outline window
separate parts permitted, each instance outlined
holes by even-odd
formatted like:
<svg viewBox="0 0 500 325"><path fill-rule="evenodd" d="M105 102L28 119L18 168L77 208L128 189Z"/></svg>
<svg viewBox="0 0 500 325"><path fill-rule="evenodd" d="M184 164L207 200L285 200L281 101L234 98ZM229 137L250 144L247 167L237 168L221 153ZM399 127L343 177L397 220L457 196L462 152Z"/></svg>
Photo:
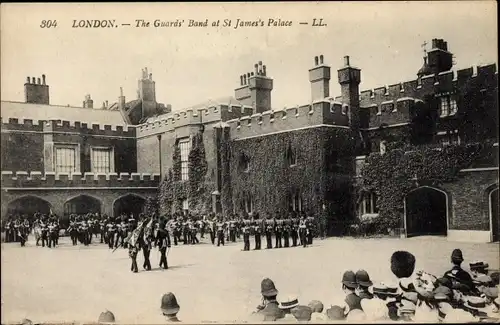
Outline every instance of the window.
<svg viewBox="0 0 500 325"><path fill-rule="evenodd" d="M457 104L455 99L448 95L449 96L443 96L440 98L440 102L439 111L440 117L444 117L448 116L455 115L457 111Z"/></svg>
<svg viewBox="0 0 500 325"><path fill-rule="evenodd" d="M386 153L386 149L387 141L383 140L381 141L380 142L380 154L382 155Z"/></svg>
<svg viewBox="0 0 500 325"><path fill-rule="evenodd" d="M459 135L458 130L453 130L455 131L441 132L437 134L443 135L442 136L440 140L440 143L444 146L452 144L460 144L461 142L461 140Z"/></svg>
<svg viewBox="0 0 500 325"><path fill-rule="evenodd" d="M77 146L65 146L63 147L56 147L56 151L55 168L56 173L73 173L77 171L77 157L76 152Z"/></svg>
<svg viewBox="0 0 500 325"><path fill-rule="evenodd" d="M77 212L76 204L72 203L66 203L64 206L64 214L67 215L78 213Z"/></svg>
<svg viewBox="0 0 500 325"><path fill-rule="evenodd" d="M291 146L292 145L289 145L286 152L286 160L289 167L293 166L297 164L297 158L295 153Z"/></svg>
<svg viewBox="0 0 500 325"><path fill-rule="evenodd" d="M183 200L182 203L182 208L184 211L188 211L189 209L189 202L187 198Z"/></svg>
<svg viewBox="0 0 500 325"><path fill-rule="evenodd" d="M181 169L181 181L185 181L189 179L188 170L189 172L188 161L189 154L191 150L191 143L189 138L187 139L180 140L178 144L180 149Z"/></svg>
<svg viewBox="0 0 500 325"><path fill-rule="evenodd" d="M245 155L246 154L241 154L239 163L239 167L241 171L245 172L249 172L250 170L250 158Z"/></svg>
<svg viewBox="0 0 500 325"><path fill-rule="evenodd" d="M377 201L377 197L375 193L371 192L372 193L366 193L363 195L363 199L361 203L360 209L361 215L365 214L369 214L378 213Z"/></svg>
<svg viewBox="0 0 500 325"><path fill-rule="evenodd" d="M92 148L92 155L91 159L92 167L92 172L97 173L107 173L114 172L113 163L113 150L110 148Z"/></svg>
<svg viewBox="0 0 500 325"><path fill-rule="evenodd" d="M342 104L342 109L341 113L344 115L346 115L348 112L348 106L349 105L345 104L343 106Z"/></svg>
<svg viewBox="0 0 500 325"><path fill-rule="evenodd" d="M301 197L299 192L295 192L292 197L291 208L292 212L293 211L299 212L302 211L303 207L302 197Z"/></svg>

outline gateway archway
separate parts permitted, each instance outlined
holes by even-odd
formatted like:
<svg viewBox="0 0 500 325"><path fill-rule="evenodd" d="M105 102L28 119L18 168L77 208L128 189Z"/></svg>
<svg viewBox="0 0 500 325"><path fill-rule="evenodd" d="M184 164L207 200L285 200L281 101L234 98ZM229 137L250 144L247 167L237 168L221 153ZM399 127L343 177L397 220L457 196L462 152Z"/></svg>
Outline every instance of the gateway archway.
<svg viewBox="0 0 500 325"><path fill-rule="evenodd" d="M489 195L489 204L490 220L492 236L492 242L496 242L500 240L499 235L499 217L500 219L499 212L499 208L498 210L499 204L499 197L498 195L499 189L497 186L497 188L491 191Z"/></svg>
<svg viewBox="0 0 500 325"><path fill-rule="evenodd" d="M91 196L85 195L80 195L67 201L64 205L64 214L66 215L75 214L80 215L90 213L101 213L101 203L98 199Z"/></svg>
<svg viewBox="0 0 500 325"><path fill-rule="evenodd" d="M7 215L20 216L25 216L32 219L36 212L44 214L49 216L51 209L51 204L45 200L41 198L35 196L27 195L14 200L9 203L7 209Z"/></svg>
<svg viewBox="0 0 500 325"><path fill-rule="evenodd" d="M137 218L139 214L144 212L145 206L146 201L144 197L134 194L127 194L115 200L113 204L113 213L114 217L118 217L124 214L128 216L132 215Z"/></svg>
<svg viewBox="0 0 500 325"><path fill-rule="evenodd" d="M441 235L446 236L447 232L448 217L448 196L444 191L433 188L432 187L422 186L408 193L405 198L405 220L406 232L408 237L422 235Z"/></svg>

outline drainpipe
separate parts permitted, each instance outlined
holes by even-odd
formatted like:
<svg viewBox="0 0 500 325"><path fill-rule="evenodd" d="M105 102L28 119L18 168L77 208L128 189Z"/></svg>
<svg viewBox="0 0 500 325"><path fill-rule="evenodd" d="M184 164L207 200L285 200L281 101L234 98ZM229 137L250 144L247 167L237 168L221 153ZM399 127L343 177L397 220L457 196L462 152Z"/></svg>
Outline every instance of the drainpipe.
<svg viewBox="0 0 500 325"><path fill-rule="evenodd" d="M157 134L158 141L159 157L160 179L160 183L163 179L162 166L162 158L161 141L161 134L160 134L158 136Z"/></svg>

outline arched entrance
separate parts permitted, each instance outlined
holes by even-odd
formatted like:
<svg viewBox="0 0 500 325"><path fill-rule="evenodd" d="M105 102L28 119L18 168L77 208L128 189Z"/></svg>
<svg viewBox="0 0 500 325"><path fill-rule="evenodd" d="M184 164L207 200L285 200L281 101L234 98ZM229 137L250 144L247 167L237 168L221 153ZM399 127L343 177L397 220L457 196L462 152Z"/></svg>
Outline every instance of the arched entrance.
<svg viewBox="0 0 500 325"><path fill-rule="evenodd" d="M146 200L142 197L138 195L132 194L128 194L115 200L113 204L113 214L115 218L123 214L130 216L131 214L135 217L144 212Z"/></svg>
<svg viewBox="0 0 500 325"><path fill-rule="evenodd" d="M7 209L7 215L20 216L25 216L32 219L36 212L47 215L51 212L51 207L50 203L38 197L34 196L24 196L9 202Z"/></svg>
<svg viewBox="0 0 500 325"><path fill-rule="evenodd" d="M499 189L497 188L490 192L489 197L489 207L490 217L492 236L492 242L496 242L500 240L499 235L499 217L500 219L499 212L499 208L498 210L499 204L499 197L498 195Z"/></svg>
<svg viewBox="0 0 500 325"><path fill-rule="evenodd" d="M423 186L412 191L406 195L405 202L405 218L407 237L422 235L447 235L448 198L446 193L440 190L434 188Z"/></svg>
<svg viewBox="0 0 500 325"><path fill-rule="evenodd" d="M101 213L101 202L96 198L86 195L80 195L67 201L64 205L64 214L67 215L75 214L80 215L90 213Z"/></svg>

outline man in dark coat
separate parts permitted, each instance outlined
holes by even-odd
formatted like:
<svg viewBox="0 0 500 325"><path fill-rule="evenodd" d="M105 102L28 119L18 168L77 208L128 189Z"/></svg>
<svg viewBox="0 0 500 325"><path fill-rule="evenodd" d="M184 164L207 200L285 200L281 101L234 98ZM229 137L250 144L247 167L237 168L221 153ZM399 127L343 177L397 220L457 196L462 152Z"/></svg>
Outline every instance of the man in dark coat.
<svg viewBox="0 0 500 325"><path fill-rule="evenodd" d="M444 277L450 279L452 283L452 288L461 292L465 294L477 293L473 280L470 274L461 268L461 264L464 260L462 252L460 249L454 249L451 256L451 261L453 265L452 269L444 273Z"/></svg>
<svg viewBox="0 0 500 325"><path fill-rule="evenodd" d="M285 316L283 312L279 307L279 303L277 301L277 297L278 291L275 286L274 282L268 278L264 278L261 283L261 291L263 303L264 304L257 307L258 311L254 312L254 314L259 320L264 321L276 321L281 319Z"/></svg>
<svg viewBox="0 0 500 325"><path fill-rule="evenodd" d="M156 245L158 248L160 252L161 256L159 266L165 268L163 269L168 269L168 264L166 254L167 249L171 247L171 243L169 233L165 226L166 226L164 221L160 221L159 227L156 239Z"/></svg>

